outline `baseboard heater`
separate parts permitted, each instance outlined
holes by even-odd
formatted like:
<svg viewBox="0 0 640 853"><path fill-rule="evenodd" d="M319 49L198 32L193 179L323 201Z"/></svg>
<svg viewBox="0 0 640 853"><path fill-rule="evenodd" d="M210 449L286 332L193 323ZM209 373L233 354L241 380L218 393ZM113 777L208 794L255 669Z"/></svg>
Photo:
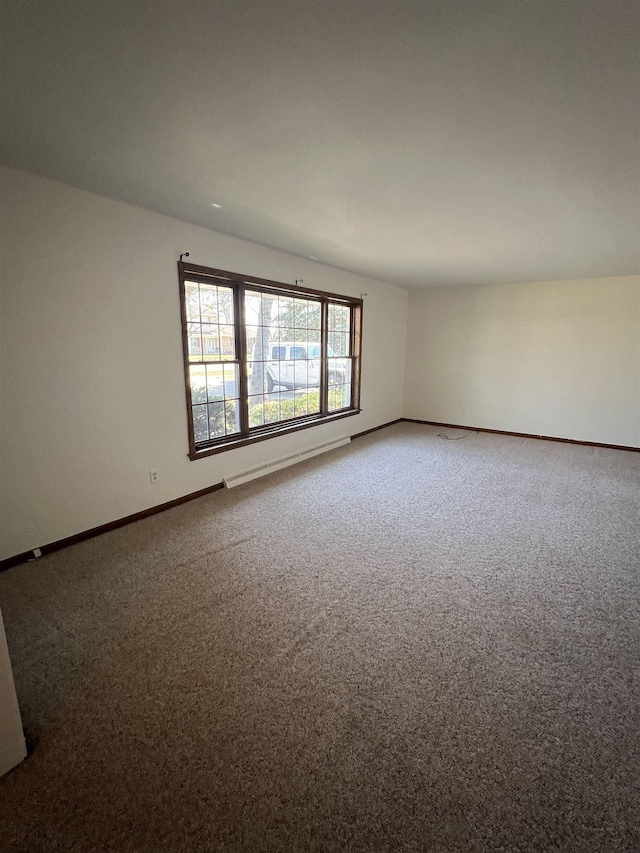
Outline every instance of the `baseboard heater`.
<svg viewBox="0 0 640 853"><path fill-rule="evenodd" d="M224 486L228 489L245 483L267 474L337 448L350 443L351 438L348 436L321 444L301 452L277 459L246 471L223 479Z"/></svg>

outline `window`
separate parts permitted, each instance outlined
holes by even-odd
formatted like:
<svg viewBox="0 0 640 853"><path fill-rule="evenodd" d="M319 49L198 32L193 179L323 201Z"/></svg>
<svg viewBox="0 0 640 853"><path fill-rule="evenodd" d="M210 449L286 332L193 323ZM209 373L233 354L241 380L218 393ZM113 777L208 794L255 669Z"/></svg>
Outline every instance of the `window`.
<svg viewBox="0 0 640 853"><path fill-rule="evenodd" d="M185 368L191 459L359 412L360 354L362 300L351 298L179 262Z"/></svg>

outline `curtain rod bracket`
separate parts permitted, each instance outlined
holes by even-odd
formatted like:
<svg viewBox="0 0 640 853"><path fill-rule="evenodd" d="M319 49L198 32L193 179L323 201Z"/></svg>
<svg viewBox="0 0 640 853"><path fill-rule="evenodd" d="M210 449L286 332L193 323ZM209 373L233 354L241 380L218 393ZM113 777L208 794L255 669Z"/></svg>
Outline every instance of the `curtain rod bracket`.
<svg viewBox="0 0 640 853"><path fill-rule="evenodd" d="M189 252L185 252L185 253L180 254L180 262L182 262L183 257L189 257L190 253Z"/></svg>

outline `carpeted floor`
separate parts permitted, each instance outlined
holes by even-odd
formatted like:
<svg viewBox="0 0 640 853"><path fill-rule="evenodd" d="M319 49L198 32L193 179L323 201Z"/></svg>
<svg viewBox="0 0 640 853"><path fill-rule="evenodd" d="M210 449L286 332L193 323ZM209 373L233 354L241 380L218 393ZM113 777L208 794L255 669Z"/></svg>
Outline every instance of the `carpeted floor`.
<svg viewBox="0 0 640 853"><path fill-rule="evenodd" d="M439 439L435 428L403 423L358 440L350 446L228 492L219 492L0 575L0 597L31 756L0 782L0 848L4 851L123 851L505 851L635 851L640 849L640 540L640 454L478 433L456 442Z"/></svg>

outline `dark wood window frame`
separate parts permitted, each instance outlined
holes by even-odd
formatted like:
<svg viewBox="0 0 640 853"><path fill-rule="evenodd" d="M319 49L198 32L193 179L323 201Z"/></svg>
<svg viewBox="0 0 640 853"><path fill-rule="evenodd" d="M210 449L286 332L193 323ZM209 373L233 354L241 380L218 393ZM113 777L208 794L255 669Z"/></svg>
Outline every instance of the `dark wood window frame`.
<svg viewBox="0 0 640 853"><path fill-rule="evenodd" d="M360 400L362 316L363 301L356 298L183 262L178 262L186 396L189 432L189 458L194 460L324 423L360 414ZM321 303L322 326L321 331L322 353L319 412L257 427L250 427L248 418L247 359L246 351L245 294L246 289L274 295L284 295L300 298L308 297ZM195 441L190 372L188 324L185 295L186 281L220 285L232 289L234 299L235 361L239 364L240 432L201 442ZM328 395L327 317L329 304L348 306L351 310L350 346L351 374L351 395L349 407L329 412Z"/></svg>

